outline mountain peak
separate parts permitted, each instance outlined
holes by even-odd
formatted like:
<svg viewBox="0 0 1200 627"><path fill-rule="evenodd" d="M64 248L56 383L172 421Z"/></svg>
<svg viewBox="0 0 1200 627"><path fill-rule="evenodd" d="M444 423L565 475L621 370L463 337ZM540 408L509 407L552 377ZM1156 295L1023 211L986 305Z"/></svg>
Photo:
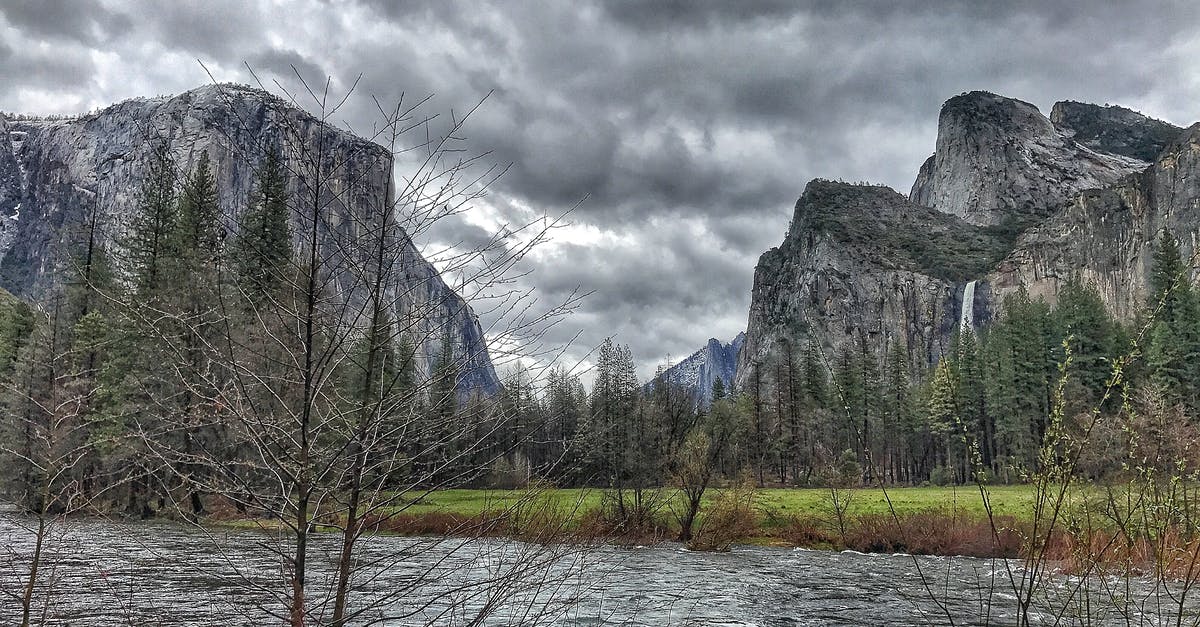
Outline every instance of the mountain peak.
<svg viewBox="0 0 1200 627"><path fill-rule="evenodd" d="M1031 103L976 90L950 98L941 108L935 154L921 166L910 195L912 202L960 217L976 225L1010 224L1025 226L1047 216L1078 191L1107 185L1146 166L1146 161L1117 152L1106 152L1078 143L1073 137L1077 132L1057 127Z"/></svg>
<svg viewBox="0 0 1200 627"><path fill-rule="evenodd" d="M663 371L663 378L670 383L686 388L692 392L695 403L701 407L710 406L712 399L712 388L714 379L720 379L727 389L731 389L736 376L738 353L744 341L745 333L741 332L731 341L726 343L714 338L710 338L703 349L697 351L687 358ZM653 381L646 385L650 389L653 385Z"/></svg>
<svg viewBox="0 0 1200 627"><path fill-rule="evenodd" d="M987 91L971 91L948 99L942 106L939 117L939 127L948 121L963 124L968 132L975 133L984 132L989 128L1001 129L1008 133L1029 134L1034 135L1052 131L1053 127L1048 120L1035 105L1018 99L1001 96Z"/></svg>
<svg viewBox="0 0 1200 627"><path fill-rule="evenodd" d="M1172 124L1151 118L1131 109L1114 105L1100 105L1071 101L1061 101L1054 104L1049 118L1056 128L1070 135L1075 141L1095 150L1124 156L1148 162L1155 160L1168 144L1182 133L1183 129Z"/></svg>

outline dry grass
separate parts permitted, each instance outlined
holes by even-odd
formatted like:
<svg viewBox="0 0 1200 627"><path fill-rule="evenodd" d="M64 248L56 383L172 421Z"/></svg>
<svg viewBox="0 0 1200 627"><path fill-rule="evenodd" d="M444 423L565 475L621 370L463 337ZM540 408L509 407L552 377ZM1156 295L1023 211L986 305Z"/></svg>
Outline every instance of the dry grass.
<svg viewBox="0 0 1200 627"><path fill-rule="evenodd" d="M688 544L689 549L695 550L724 552L730 550L733 544L754 536L758 528L758 515L755 509L756 491L753 486L746 485L720 491L710 508L704 514L693 538Z"/></svg>
<svg viewBox="0 0 1200 627"><path fill-rule="evenodd" d="M844 538L832 521L814 516L798 516L772 531L772 535L789 544L808 548L847 549L870 553L905 553L921 555L958 555L978 557L1016 557L1020 554L1021 540L1017 519L1010 517L997 518L995 528L986 518L970 517L941 509L893 515L887 514L864 514L851 517Z"/></svg>

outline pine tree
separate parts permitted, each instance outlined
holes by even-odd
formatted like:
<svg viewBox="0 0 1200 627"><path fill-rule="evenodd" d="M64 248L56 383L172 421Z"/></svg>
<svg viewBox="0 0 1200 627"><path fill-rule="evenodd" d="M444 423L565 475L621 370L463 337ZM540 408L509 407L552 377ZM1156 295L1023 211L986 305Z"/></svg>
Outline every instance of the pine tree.
<svg viewBox="0 0 1200 627"><path fill-rule="evenodd" d="M976 335L971 328L962 329L957 349L956 363L958 367L959 384L957 387L958 405L962 422L961 429L969 438L968 444L974 447L979 454L981 463L990 468L994 457L994 447L995 427L991 413L987 405L987 392L984 379L983 365ZM966 463L970 464L971 460L967 458Z"/></svg>
<svg viewBox="0 0 1200 627"><path fill-rule="evenodd" d="M442 459L453 459L457 452L448 448L458 440L451 437L459 407L457 390L459 373L459 366L454 352L453 337L449 328L443 332L441 347L439 351L430 390L432 411L430 417L433 422L428 431L433 434L431 444L439 449Z"/></svg>
<svg viewBox="0 0 1200 627"><path fill-rule="evenodd" d="M248 208L241 218L236 244L234 264L244 287L252 296L264 294L278 288L283 282L284 272L292 256L288 202L285 175L281 158L277 150L269 150L257 171L255 185L251 195Z"/></svg>
<svg viewBox="0 0 1200 627"><path fill-rule="evenodd" d="M939 466L948 467L954 462L954 441L957 436L960 419L956 398L957 378L950 360L943 358L936 366L931 384L927 413L928 428L936 443L935 458Z"/></svg>
<svg viewBox="0 0 1200 627"><path fill-rule="evenodd" d="M1098 399L1103 392L1111 372L1110 360L1114 357L1117 349L1118 331L1117 324L1108 313L1099 294L1093 285L1086 285L1077 277L1071 277L1060 290L1054 314L1061 338L1070 338L1072 355L1073 375L1083 386L1091 399Z"/></svg>
<svg viewBox="0 0 1200 627"><path fill-rule="evenodd" d="M726 398L726 390L723 382L719 377L715 377L712 382L711 395L711 399L713 402L721 400Z"/></svg>
<svg viewBox="0 0 1200 627"><path fill-rule="evenodd" d="M905 458L905 442L910 439L913 430L910 391L909 355L904 345L897 342L892 345L888 352L881 393L881 404L880 437L884 443L882 464L885 469L885 476L892 481L900 481L905 479L908 464Z"/></svg>
<svg viewBox="0 0 1200 627"><path fill-rule="evenodd" d="M1024 464L1032 464L1036 455L1037 445L1041 441L1048 422L1052 404L1053 386L1057 376L1057 352L1061 346L1061 340L1052 329L1051 310L1043 299L1031 299L1025 289L1021 290L1007 298L1003 306L1002 325L1009 341L1010 357L1013 364L1013 388L1011 392L1011 405L1015 410L1012 417L1024 425L1012 429L1012 453ZM1025 436L1017 435L1016 428L1024 428Z"/></svg>
<svg viewBox="0 0 1200 627"><path fill-rule="evenodd" d="M130 283L137 298L142 302L150 302L158 299L168 289L166 284L170 277L170 265L178 256L175 234L177 219L177 200L174 163L165 144L159 146L150 160L139 191L127 232L121 242Z"/></svg>
<svg viewBox="0 0 1200 627"><path fill-rule="evenodd" d="M1146 361L1151 381L1157 386L1164 399L1173 404L1182 404L1193 410L1200 409L1200 301L1190 279L1190 271L1184 264L1175 238L1165 228L1154 251L1150 280L1151 295L1148 307L1153 319Z"/></svg>
<svg viewBox="0 0 1200 627"><path fill-rule="evenodd" d="M826 407L829 401L828 394L828 373L821 361L818 347L815 340L810 340L805 351L803 370L803 375L806 396L810 403L817 408L822 409Z"/></svg>
<svg viewBox="0 0 1200 627"><path fill-rule="evenodd" d="M212 173L208 153L201 153L194 170L184 180L179 198L178 227L178 246L183 257L194 264L207 263L216 257L221 237L219 204L215 178Z"/></svg>
<svg viewBox="0 0 1200 627"><path fill-rule="evenodd" d="M579 437L580 426L585 423L586 398L582 384L577 376L569 374L563 367L557 366L550 369L546 388L545 401L547 420L547 440L549 444L547 454L551 465L549 476L553 478L565 478L574 483L580 483L583 459L578 446L569 445Z"/></svg>
<svg viewBox="0 0 1200 627"><path fill-rule="evenodd" d="M840 451L845 450L862 451L861 432L861 422L865 414L864 401L865 392L862 379L861 358L851 346L845 345L840 349L834 376L836 405L835 410L838 420L837 436L833 442L834 446L831 450Z"/></svg>
<svg viewBox="0 0 1200 627"><path fill-rule="evenodd" d="M1149 278L1150 286L1150 299L1149 306L1152 311L1161 307L1162 313L1155 319L1171 321L1177 318L1177 310L1184 305L1190 291L1190 273L1186 271L1177 241L1168 229L1163 228L1153 254L1152 265Z"/></svg>
<svg viewBox="0 0 1200 627"><path fill-rule="evenodd" d="M875 464L878 451L876 444L879 437L877 424L879 420L881 397L879 367L875 352L868 343L865 334L860 334L858 355L860 372L859 379L862 385L861 400L861 415L860 446L857 460L866 473L865 480L872 480L876 468Z"/></svg>

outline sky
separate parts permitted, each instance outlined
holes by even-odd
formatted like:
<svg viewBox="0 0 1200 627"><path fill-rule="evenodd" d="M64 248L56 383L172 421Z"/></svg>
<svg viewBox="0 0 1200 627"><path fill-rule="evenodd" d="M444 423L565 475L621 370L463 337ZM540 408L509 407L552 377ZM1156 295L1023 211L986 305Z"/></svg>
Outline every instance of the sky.
<svg viewBox="0 0 1200 627"><path fill-rule="evenodd" d="M527 257L514 283L546 304L563 301L576 289L589 294L572 315L547 332L551 343L570 342L563 363L587 362L589 350L608 336L631 347L644 378L662 361L682 359L715 337L728 342L746 325L755 263L762 252L780 243L805 182L816 177L882 183L907 194L920 163L933 152L941 102L964 91L982 89L1032 102L1046 112L1058 99L1120 104L1182 126L1200 118L1200 2L897 2L730 0L455 2L216 0L149 3L119 0L0 0L0 110L44 114L82 113L131 97L179 93L212 80L253 82L247 64L270 90L299 90L293 69L316 84L328 77L336 94L360 78L343 120L354 129L371 128L373 99L430 97L426 109L460 114L486 98L462 130L471 148L508 169L473 210L445 220L421 236L430 252L479 240L495 229L570 210L569 225Z"/></svg>

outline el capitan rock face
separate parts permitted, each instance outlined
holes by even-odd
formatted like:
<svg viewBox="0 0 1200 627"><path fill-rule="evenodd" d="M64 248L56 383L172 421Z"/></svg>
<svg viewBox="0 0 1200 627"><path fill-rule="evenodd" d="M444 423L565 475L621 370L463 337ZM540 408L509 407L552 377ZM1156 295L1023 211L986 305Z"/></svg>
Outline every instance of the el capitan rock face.
<svg viewBox="0 0 1200 627"><path fill-rule="evenodd" d="M1022 287L1053 302L1061 284L1073 274L1095 283L1111 312L1128 321L1145 301L1152 244L1164 227L1172 229L1186 255L1196 249L1200 217L1200 125L1186 131L1124 108L1067 102L1055 104L1048 119L1031 104L985 92L972 92L949 99L941 109L936 153L922 164L908 198L885 187L813 181L805 189L782 245L763 254L756 269L745 344L739 359L737 386L745 391L756 368L779 361L814 341L831 366L835 353L862 339L881 356L890 346L904 345L914 366L931 365L941 356L962 316L964 291L971 294L974 325L987 324L1006 295Z"/></svg>
<svg viewBox="0 0 1200 627"><path fill-rule="evenodd" d="M307 146L322 145L322 170L328 173L326 238L352 237L356 222L348 216L379 206L392 182L392 161L386 149L331 126L261 90L233 85L208 85L175 96L132 99L79 118L53 119L31 118L0 119L0 287L34 301L59 281L72 252L73 242L94 209L99 217L102 238L110 243L120 236L139 188L145 165L158 144L165 145L178 168L191 170L202 153L208 155L216 179L225 230L231 238L254 181L254 171L266 146L281 145L286 164ZM479 322L467 303L453 291L406 237L398 259L401 277L397 281L397 320L408 320L420 342L417 365L428 373L442 347L442 338L448 332L456 359L463 364L459 389L492 393L500 387ZM299 180L290 179L291 194L299 193Z"/></svg>

